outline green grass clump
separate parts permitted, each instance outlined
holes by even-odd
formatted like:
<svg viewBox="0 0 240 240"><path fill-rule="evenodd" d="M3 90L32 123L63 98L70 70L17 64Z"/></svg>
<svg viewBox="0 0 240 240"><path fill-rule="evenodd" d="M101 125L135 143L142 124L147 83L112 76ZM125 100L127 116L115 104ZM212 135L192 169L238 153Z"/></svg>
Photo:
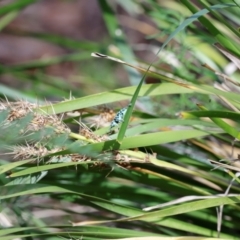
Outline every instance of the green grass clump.
<svg viewBox="0 0 240 240"><path fill-rule="evenodd" d="M140 21L147 28L139 28L138 31L148 30L148 37L162 44L153 62L147 63L137 58L134 52L139 47L128 44L127 38L121 30L118 15L107 1L98 1L109 35L108 41L112 43L111 47L106 47L103 54L99 45L90 42L80 43L76 40L47 35L35 35L36 38L43 39L72 49L85 47L85 53L72 53L65 56L32 61L25 63L1 67L1 74L10 74L24 81L41 76L56 81L47 86L47 82L38 83L41 89L46 89L38 96L43 99L45 94L54 92L55 96L67 97L62 101L52 102L36 100L33 93L14 90L8 87L3 88L6 98L0 103L0 143L2 156L0 170L1 192L1 239L122 239L231 239L238 239L240 214L238 203L240 202L239 172L239 113L240 105L238 72L227 75L221 70L227 62L226 58L235 63L240 70L240 55L238 46L239 34L233 24L238 24L237 13L239 7L235 1L228 3L199 1L198 7L189 1L177 1L158 3L151 1L147 4L131 1L128 6L120 0L118 4L127 11L130 16L142 11L156 24L152 26ZM45 76L44 67L67 61L94 61L101 63L101 76L110 79L117 65L123 67L131 85L121 88L115 83L96 84L97 75L87 68L86 73L90 74L89 84L97 87L86 94L74 89L69 99L66 84L51 76ZM2 29L17 15L11 15L33 1L23 1L25 4L13 3L0 9L1 18L0 23ZM165 33L173 23L177 26L167 35L156 33L161 24ZM16 93L25 100L10 101ZM137 19L128 16L129 27L138 27L130 22ZM113 90L99 91L103 86L111 86ZM116 114L126 107L126 111L117 119ZM39 69L32 75L28 70ZM78 92L81 97L73 98ZM115 129L110 127L114 120ZM177 24L179 18L182 22Z"/></svg>

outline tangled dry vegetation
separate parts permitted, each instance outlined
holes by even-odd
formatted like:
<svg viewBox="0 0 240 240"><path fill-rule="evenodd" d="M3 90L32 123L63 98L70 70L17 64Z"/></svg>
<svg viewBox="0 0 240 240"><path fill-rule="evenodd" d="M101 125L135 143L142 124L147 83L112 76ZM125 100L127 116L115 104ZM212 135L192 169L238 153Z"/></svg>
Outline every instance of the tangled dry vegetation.
<svg viewBox="0 0 240 240"><path fill-rule="evenodd" d="M79 146L85 145L89 143L95 143L110 140L109 134L97 135L85 124L81 120L81 114L86 111L91 114L97 114L93 117L86 118L89 123L90 127L109 126L115 115L114 111L106 107L102 107L94 109L84 109L78 112L70 113L65 114L69 117L75 115L73 122L77 124L78 133L74 133L64 122L64 114L61 115L53 114L50 115L43 112L40 105L22 101L14 102L2 101L0 107L0 114L4 120L1 124L1 131L5 132L1 136L8 136L10 140L9 144L6 148L12 160L16 161L21 160L31 159L39 164L44 159L45 164L49 163L64 162L80 162L84 161L92 163L89 166L104 167L109 167L109 161L114 161L117 165L125 167L130 167L130 162L142 162L141 159L137 159L113 150L111 151L106 151L100 154L96 158L92 158L86 155L82 155L78 153L64 153L64 151L68 150L69 144L78 141ZM77 114L79 121L75 120ZM4 141L7 139L1 139Z"/></svg>

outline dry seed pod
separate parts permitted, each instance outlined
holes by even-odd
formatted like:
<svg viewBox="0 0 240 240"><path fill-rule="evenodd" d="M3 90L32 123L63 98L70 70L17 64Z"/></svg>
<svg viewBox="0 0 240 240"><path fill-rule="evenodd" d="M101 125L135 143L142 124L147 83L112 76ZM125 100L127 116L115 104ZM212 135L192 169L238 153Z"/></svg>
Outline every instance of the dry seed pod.
<svg viewBox="0 0 240 240"><path fill-rule="evenodd" d="M100 142L104 141L109 140L109 137L107 135L99 136L97 135L89 128L82 122L77 122L79 125L79 134L81 134L83 136L87 139L91 139L95 142Z"/></svg>
<svg viewBox="0 0 240 240"><path fill-rule="evenodd" d="M98 107L98 109L94 109L88 112L95 114L95 116L86 118L85 119L89 124L90 122L90 127L96 127L98 129L100 127L104 127L109 126L109 122L110 122L114 119L115 115L115 114L113 110L106 107Z"/></svg>
<svg viewBox="0 0 240 240"><path fill-rule="evenodd" d="M42 146L38 144L39 145L34 145L32 146L27 144L26 146L15 146L11 149L13 149L12 154L14 155L13 159L20 160L22 160L36 157L39 158L40 158L48 154L49 152L46 147Z"/></svg>
<svg viewBox="0 0 240 240"><path fill-rule="evenodd" d="M33 114L33 118L26 128L25 127L24 131L21 133L34 132L38 131L46 127L53 127L55 131L55 133L69 133L71 132L69 128L63 123L61 118L60 118L56 115L46 115L35 111L35 110L40 107L36 104L30 103L26 101L20 101L16 102L1 102L0 105L0 112L4 110L9 110L8 116L7 117L5 121L5 126L16 120L18 120L26 116L31 113Z"/></svg>
<svg viewBox="0 0 240 240"><path fill-rule="evenodd" d="M68 135L71 131L70 130L57 115L51 115L41 114L41 112L35 110L40 107L36 104L30 103L26 101L10 102L6 102L0 102L0 112L2 121L0 124L0 131L2 130L3 135L1 141L3 144L10 145L20 143L21 145L11 147L12 154L14 159L20 160L32 158L41 158L47 155L55 152L60 151L58 145L62 146L67 139ZM5 113L1 112L5 111Z"/></svg>
<svg viewBox="0 0 240 240"><path fill-rule="evenodd" d="M28 113L33 112L33 108L34 109L38 106L35 104L33 104L26 101L10 102L6 101L8 102L1 102L1 106L0 110L9 110L9 114L7 118L8 121L13 121L23 117L27 115Z"/></svg>
<svg viewBox="0 0 240 240"><path fill-rule="evenodd" d="M18 160L22 160L26 159L35 158L39 159L44 157L50 154L64 150L61 148L54 148L51 150L49 150L44 146L39 143L37 143L32 145L26 144L24 147L23 145L15 146L11 147L13 156L13 159Z"/></svg>

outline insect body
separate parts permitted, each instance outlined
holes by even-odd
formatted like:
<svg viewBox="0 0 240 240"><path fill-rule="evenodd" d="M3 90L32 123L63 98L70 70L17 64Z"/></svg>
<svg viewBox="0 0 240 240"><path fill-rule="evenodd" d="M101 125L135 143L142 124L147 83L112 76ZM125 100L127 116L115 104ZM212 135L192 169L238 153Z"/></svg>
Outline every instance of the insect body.
<svg viewBox="0 0 240 240"><path fill-rule="evenodd" d="M113 120L110 125L110 131L115 127L117 126L124 121L124 117L127 111L128 107L124 107L126 108L123 108L118 112Z"/></svg>

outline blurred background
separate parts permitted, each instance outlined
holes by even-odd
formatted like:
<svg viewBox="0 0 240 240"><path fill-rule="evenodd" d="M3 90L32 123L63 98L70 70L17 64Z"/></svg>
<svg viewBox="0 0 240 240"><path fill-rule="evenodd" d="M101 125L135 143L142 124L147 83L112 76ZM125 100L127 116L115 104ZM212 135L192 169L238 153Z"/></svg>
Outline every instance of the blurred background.
<svg viewBox="0 0 240 240"><path fill-rule="evenodd" d="M147 67L152 61L158 60L156 67L165 72L173 73L190 81L209 82L208 76L213 76L211 72L201 67L201 62L207 59L210 64L218 57L218 61L211 65L226 64L225 59L217 51L210 47L213 40L207 37L205 30L198 24L190 26L189 30L183 30L161 53L157 60L155 55L164 41L191 12L177 1L129 1L63 0L41 0L37 1L29 0L16 1L10 0L1 0L0 5L0 12L2 16L0 22L0 79L1 95L11 99L27 99L31 101L49 100L54 101L67 98L72 94L75 98L112 89L137 84L141 78L140 74L132 70L127 70L121 65L110 61L91 58L91 52L98 52L123 59L136 65L142 63ZM191 96L187 99L183 96L172 104L168 96L156 101L167 107L169 112L173 112L180 107L191 107L191 102L196 102ZM149 77L146 81L151 83L160 81Z"/></svg>
<svg viewBox="0 0 240 240"><path fill-rule="evenodd" d="M123 86L128 84L128 79L121 66L111 63L92 59L90 55L93 51L107 52L110 45L114 43L109 36L102 14L101 8L96 0L80 0L74 1L44 0L33 3L21 10L3 30L0 35L0 60L2 65L7 66L17 65L25 63L29 63L31 65L24 65L25 71L22 68L15 71L7 72L1 74L1 83L12 88L20 89L24 92L40 98L45 97L49 99L60 98L68 96L71 90L75 96L81 96L87 93L93 93L112 88L116 85ZM129 29L128 34L128 39L131 44L144 43L144 35L138 32L137 29ZM112 2L118 13L127 15L126 11L114 1ZM1 1L2 7L17 1ZM38 59L38 64L34 65L31 64ZM67 59L61 58L65 55ZM144 15L137 14L140 17ZM49 59L54 62L48 62Z"/></svg>

